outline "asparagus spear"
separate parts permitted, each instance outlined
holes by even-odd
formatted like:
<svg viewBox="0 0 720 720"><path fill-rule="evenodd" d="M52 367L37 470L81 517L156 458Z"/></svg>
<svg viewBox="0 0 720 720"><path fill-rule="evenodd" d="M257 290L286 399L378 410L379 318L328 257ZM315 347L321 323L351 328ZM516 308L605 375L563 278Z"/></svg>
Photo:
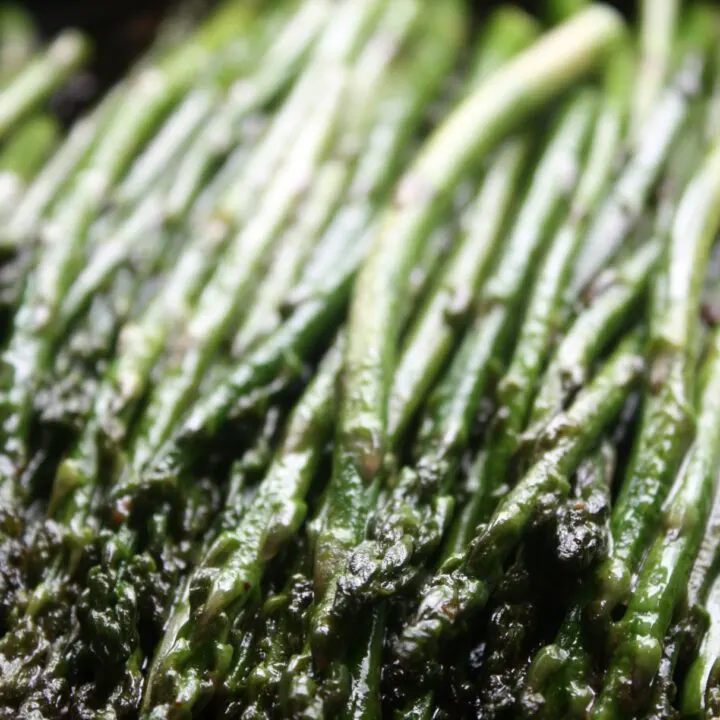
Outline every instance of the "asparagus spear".
<svg viewBox="0 0 720 720"><path fill-rule="evenodd" d="M279 240L266 274L257 290L252 311L241 324L233 340L232 356L240 358L282 323L282 306L312 248L312 244L321 236L337 204L340 201L352 168L345 161L329 159L318 171L312 193L303 203L293 224L285 230Z"/></svg>
<svg viewBox="0 0 720 720"><path fill-rule="evenodd" d="M132 163L127 174L115 192L115 202L121 206L130 208L138 203L162 177L167 170L186 149L197 131L202 127L218 106L218 88L201 87L191 91L171 114L139 156Z"/></svg>
<svg viewBox="0 0 720 720"><path fill-rule="evenodd" d="M678 0L662 0L658 2L643 0L639 6L640 22L640 49L639 66L635 82L636 86L633 96L633 108L630 132L634 142L640 142L641 132L666 83L669 74L681 4Z"/></svg>
<svg viewBox="0 0 720 720"><path fill-rule="evenodd" d="M350 313L348 347L333 475L328 496L329 508L324 529L320 535L315 572L317 593L324 608L332 605L338 574L345 564L348 551L359 541L368 511L376 497L386 444L386 405L399 326L398 310L405 292L407 274L428 227L451 188L475 160L483 156L512 127L507 125L520 107L524 115L560 89L567 82L596 62L620 31L616 16L597 6L527 50L489 78L433 134L397 187L394 205L389 209L357 281ZM316 648L329 651L328 625L321 612L313 631ZM580 54L574 41L587 32ZM555 74L556 61L562 69Z"/></svg>
<svg viewBox="0 0 720 720"><path fill-rule="evenodd" d="M37 115L21 125L15 133L11 136L0 154L0 215L4 218L10 217L27 186L41 168L59 140L59 129L55 120L50 115Z"/></svg>
<svg viewBox="0 0 720 720"><path fill-rule="evenodd" d="M717 581L717 564L720 557L720 496L716 491L713 505L702 541L698 550L688 582L688 615L692 618L699 616L706 621L707 627L701 644L688 670L681 691L681 710L688 715L700 715L706 707L705 703L706 693L713 665L718 655L718 644L716 620L720 585Z"/></svg>
<svg viewBox="0 0 720 720"><path fill-rule="evenodd" d="M548 493L561 497L568 492L568 476L575 470L599 435L618 413L629 391L638 381L643 369L637 337L631 337L620 346L606 365L577 397L568 410L555 418L546 430L534 463L522 479L505 497L486 525L480 526L479 533L463 554L449 559L436 575L421 590L422 599L416 611L404 628L394 649L404 663L417 667L439 643L484 605L502 573L502 563L517 544L536 511L540 498Z"/></svg>
<svg viewBox="0 0 720 720"><path fill-rule="evenodd" d="M702 90L702 79L707 60L707 49L713 45L715 34L702 9L692 12L680 46L681 64L671 83L662 94L643 128L639 143L596 214L588 230L585 243L577 261L571 287L573 294L579 294L621 246L636 226L645 207L650 193L657 183L673 146L681 130L687 122L692 102Z"/></svg>
<svg viewBox="0 0 720 720"><path fill-rule="evenodd" d="M661 253L661 242L652 241L643 245L625 259L608 269L589 290L586 296L587 307L580 312L557 349L546 372L534 403L526 436L530 439L536 436L553 416L560 412L575 392L584 385L590 375L593 364L609 341L616 336L640 301Z"/></svg>
<svg viewBox="0 0 720 720"><path fill-rule="evenodd" d="M492 259L502 231L527 150L527 142L520 140L510 142L499 151L468 214L467 225L462 242L455 247L451 257L444 266L433 291L423 304L405 342L399 358L388 405L388 432L394 443L400 440L422 397L442 365L462 324L458 322L448 322L448 311L461 318L470 314L469 308L479 283Z"/></svg>
<svg viewBox="0 0 720 720"><path fill-rule="evenodd" d="M608 614L616 604L628 597L632 574L638 563L644 548L659 519L660 509L692 433L692 401L694 346L698 325L697 320L704 274L718 221L716 208L720 182L720 154L715 150L685 190L673 222L671 239L664 263L662 280L651 319L651 366L650 381L640 429L629 467L613 510L612 528L613 548L611 556L598 570L599 589L594 604L594 612Z"/></svg>
<svg viewBox="0 0 720 720"><path fill-rule="evenodd" d="M368 539L350 554L347 571L339 581L339 594L333 611L339 612L348 599L367 601L397 592L415 577L423 559L440 542L452 511L452 501L449 496L459 459L468 442L471 426L494 359L504 357L514 337L510 329L522 303L522 293L537 258L543 253L559 208L565 199L580 166L596 111L595 96L581 94L569 106L559 122L537 167L526 198L508 239L497 268L480 297L481 310L473 320L472 328L430 401L418 437L414 468L405 468L381 507L373 514Z"/></svg>
<svg viewBox="0 0 720 720"><path fill-rule="evenodd" d="M66 181L76 173L88 155L118 101L117 93L111 93L104 101L87 116L76 122L62 145L34 180L21 200L0 240L3 250L14 248L27 241L34 239L39 233L40 222L64 190Z"/></svg>
<svg viewBox="0 0 720 720"><path fill-rule="evenodd" d="M620 718L632 709L639 709L647 698L652 680L659 668L662 652L662 642L690 574L693 561L700 545L711 508L720 457L720 406L717 399L720 391L720 335L713 338L712 353L702 393L697 423L697 434L665 505L662 530L651 545L649 554L639 574L636 588L623 619L619 622L620 639L611 661L604 685L592 712L592 718ZM708 235L714 236L720 216L712 213L699 222ZM667 337L668 344L683 337L680 330L680 337L671 335ZM677 327L675 323L668 326L669 331Z"/></svg>
<svg viewBox="0 0 720 720"><path fill-rule="evenodd" d="M222 618L223 624L233 619L252 595L257 593L265 565L293 535L302 522L305 512L304 496L313 477L331 430L336 381L342 358L343 344L339 343L330 351L316 377L293 412L282 444L252 504L238 526L222 533L213 544L189 582L187 603L181 603L186 619L182 622L173 618L169 622L174 638L163 642L163 649L154 661L146 692L145 705L147 709L167 703L173 706L191 708L198 699L188 688L205 685L205 677L223 675L223 668L208 663L207 629ZM215 636L210 643L218 643Z"/></svg>
<svg viewBox="0 0 720 720"><path fill-rule="evenodd" d="M52 92L65 83L72 74L87 61L91 51L90 43L86 37L77 31L68 30L56 38L43 53L22 70L7 86L0 91L0 137L4 137L23 119L39 106Z"/></svg>
<svg viewBox="0 0 720 720"><path fill-rule="evenodd" d="M238 19L254 15L249 8L228 4L217 11L192 41L141 73L137 81L139 97L130 92L131 100L122 102L100 142L95 148L86 168L80 175L48 228L48 243L37 268L35 278L15 319L12 341L6 354L7 370L5 381L4 426L12 432L4 449L10 466L20 469L26 461L32 393L47 364L54 338L54 324L62 297L75 274L88 228L106 192L122 173L137 149L169 106L208 62L209 54L235 33Z"/></svg>
<svg viewBox="0 0 720 720"><path fill-rule="evenodd" d="M386 0L373 0L366 2L351 1L338 6L320 38L304 72L298 80L267 135L263 150L256 153L247 170L247 178L242 182L236 182L229 189L216 209L219 218L226 218L232 223L248 217L262 200L264 191L269 180L285 155L288 146L296 140L298 123L312 112L318 98L322 96L329 73L337 72L337 66L346 67L353 61L364 46L382 10L386 5Z"/></svg>
<svg viewBox="0 0 720 720"><path fill-rule="evenodd" d="M720 126L720 72L720 52L715 51L712 56L711 65L711 72L713 79L712 87L710 89L707 105L706 132L706 138L710 143L716 137ZM716 22L720 21L716 16Z"/></svg>
<svg viewBox="0 0 720 720"><path fill-rule="evenodd" d="M335 246L336 242L350 241L346 251L337 255L328 272L306 273L287 320L250 352L220 385L197 402L175 436L159 454L155 465L184 466L208 444L232 414L233 406L246 394L274 379L278 374L293 375L301 368L301 362L287 363L290 358L305 359L323 336L335 323L346 304L354 276L368 245L370 232L366 229L372 218L376 193L392 179L397 160L421 118L426 102L437 86L451 60L454 49L441 33L430 33L409 56L408 68L417 82L404 82L404 70L389 86L382 102L383 119L371 135L367 152L361 160L350 188L351 202L338 214L319 246Z"/></svg>
<svg viewBox="0 0 720 720"><path fill-rule="evenodd" d="M363 138L354 139L355 128L349 128L350 136L343 137L344 119L339 110L340 94L334 98L326 84L323 99L317 110L320 116L316 134L312 128L302 139L295 154L288 158L288 170L280 175L268 190L261 206L224 255L222 263L200 296L197 307L180 341L186 351L181 363L166 368L166 376L151 398L133 444L132 459L135 469L141 469L167 439L175 423L189 403L203 373L219 344L227 335L242 304L252 291L253 281L268 249L303 191L303 186L325 154L328 141L335 134L340 145L337 151L350 165L362 146ZM371 42L358 59L347 86L348 100L351 105L350 118L361 110L372 118L377 89L388 71L390 61L400 48L417 14L418 8L414 2L392 3L380 19L377 33L382 35L382 45ZM317 202L317 194L314 185L307 190L307 202ZM254 311L247 320L257 317ZM322 107L326 101L330 108Z"/></svg>
<svg viewBox="0 0 720 720"><path fill-rule="evenodd" d="M694 716L712 712L711 706L713 692L713 688L717 686L717 677L718 659L720 655L720 633L718 629L718 619L720 615L720 580L716 577L710 586L703 602L703 607L708 614L709 626L698 652L697 656L689 668L682 687L681 706L683 714L690 716Z"/></svg>
<svg viewBox="0 0 720 720"><path fill-rule="evenodd" d="M629 58L622 53L613 59L606 76L606 86L601 111L596 123L590 147L591 151L575 192L568 217L558 230L550 245L548 255L541 267L531 293L515 350L508 368L497 389L497 411L487 439L488 453L485 463L485 475L480 492L489 500L508 475L511 460L518 448L521 435L526 426L529 411L534 399L536 384L550 351L553 331L561 312L574 261L584 242L584 234L590 214L604 193L613 173L623 135L629 100L627 83Z"/></svg>
<svg viewBox="0 0 720 720"><path fill-rule="evenodd" d="M214 204L242 173L242 169L252 154L252 148L264 132L266 118L255 116L236 121L235 112L223 108L215 116L202 133L198 135L181 160L164 202L163 211L166 223L171 227L182 227L183 223L199 229L211 217ZM231 91L226 104L235 106L234 95Z"/></svg>
<svg viewBox="0 0 720 720"><path fill-rule="evenodd" d="M32 17L25 10L19 6L7 3L0 10L0 86L5 86L17 76L29 63L35 51L38 38Z"/></svg>

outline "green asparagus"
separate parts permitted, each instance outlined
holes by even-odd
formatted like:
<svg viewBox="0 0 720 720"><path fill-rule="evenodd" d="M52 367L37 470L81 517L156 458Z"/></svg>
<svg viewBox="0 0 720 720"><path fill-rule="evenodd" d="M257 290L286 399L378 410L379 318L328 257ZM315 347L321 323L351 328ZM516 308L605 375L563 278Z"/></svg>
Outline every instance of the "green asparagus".
<svg viewBox="0 0 720 720"><path fill-rule="evenodd" d="M546 429L534 462L520 482L507 494L486 525L481 525L475 538L463 554L450 558L426 584L422 591L422 600L397 641L395 651L404 662L415 667L464 621L484 605L502 573L502 563L518 543L537 509L540 498L547 493L562 497L569 491L568 477L577 467L583 456L606 426L617 416L628 392L639 380L644 367L638 337L631 337L621 345L607 364L578 396L567 411L559 415Z"/></svg>
<svg viewBox="0 0 720 720"><path fill-rule="evenodd" d="M527 196L508 239L496 271L480 294L480 309L473 321L471 329L430 401L420 429L414 466L402 470L395 487L371 519L369 538L350 554L347 573L339 581L340 594L364 601L395 593L414 578L420 560L440 542L452 511L452 502L448 494L452 487L459 457L467 445L472 421L486 386L493 360L502 361L512 340L512 319L520 309L522 292L535 261L543 253L557 213L580 166L596 110L596 97L583 94L572 102L563 115L536 170ZM335 611L342 604L338 596Z"/></svg>
<svg viewBox="0 0 720 720"><path fill-rule="evenodd" d="M640 708L647 695L652 680L659 668L662 652L662 642L690 573L693 561L700 545L714 496L718 462L720 458L720 407L717 402L720 385L719 341L715 336L699 409L695 441L671 490L664 509L663 528L654 541L639 574L636 587L620 625L622 637L613 655L603 688L592 711L592 718L622 718L632 708ZM718 219L710 227L715 231Z"/></svg>
<svg viewBox="0 0 720 720"><path fill-rule="evenodd" d="M315 569L316 587L323 609L331 606L348 552L360 539L367 514L377 495L387 441L386 407L399 325L398 309L403 299L409 269L432 220L451 188L477 158L482 157L510 128L508 122L520 109L525 115L555 93L577 73L581 73L600 59L622 30L615 15L595 6L543 39L495 73L461 104L432 136L397 186L394 205L387 213L356 284L349 320L349 335L333 473L328 496L329 509L319 540ZM329 625L321 612L313 630L314 646L324 654L330 651ZM570 43L586 33L581 48Z"/></svg>

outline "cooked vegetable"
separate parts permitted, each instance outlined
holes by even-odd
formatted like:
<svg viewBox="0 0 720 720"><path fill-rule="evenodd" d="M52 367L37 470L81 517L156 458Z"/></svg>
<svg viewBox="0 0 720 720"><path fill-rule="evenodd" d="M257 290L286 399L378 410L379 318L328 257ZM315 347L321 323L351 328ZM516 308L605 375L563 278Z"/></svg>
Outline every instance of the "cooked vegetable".
<svg viewBox="0 0 720 720"><path fill-rule="evenodd" d="M720 197L718 126L720 12L709 3L639 2L635 33L611 7L582 0L551 0L540 18L499 2L475 19L464 0L223 0L202 20L202 4L184 5L162 22L149 51L95 105L61 121L53 115L91 54L89 39L70 29L44 47L29 16L13 6L0 6L0 326L3 348L0 377L0 717L126 720L443 717L692 720L720 715L720 339L718 302Z"/></svg>

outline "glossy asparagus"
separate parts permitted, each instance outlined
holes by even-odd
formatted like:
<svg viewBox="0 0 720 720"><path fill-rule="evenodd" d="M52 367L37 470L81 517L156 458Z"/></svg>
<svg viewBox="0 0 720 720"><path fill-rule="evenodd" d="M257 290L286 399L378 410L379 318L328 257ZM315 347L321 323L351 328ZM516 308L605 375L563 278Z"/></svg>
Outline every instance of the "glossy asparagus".
<svg viewBox="0 0 720 720"><path fill-rule="evenodd" d="M696 43L689 42L690 48L683 57L681 66L657 103L643 128L639 142L595 216L588 230L585 243L576 264L571 287L576 295L580 293L619 249L638 223L652 190L659 180L675 141L688 121L692 101L701 92L703 74L707 61L707 48L712 46L713 32L699 20L688 32Z"/></svg>
<svg viewBox="0 0 720 720"><path fill-rule="evenodd" d="M639 708L647 698L651 683L660 666L663 640L677 605L684 593L694 560L700 546L710 512L716 487L717 464L720 459L720 406L718 399L720 388L720 364L718 357L720 342L714 337L703 386L697 420L697 431L694 442L671 490L664 509L662 529L650 547L649 553L640 571L635 589L619 628L621 638L614 652L603 687L592 712L594 718L622 718L632 708Z"/></svg>
<svg viewBox="0 0 720 720"><path fill-rule="evenodd" d="M208 626L215 625L218 618L232 618L258 590L265 564L280 551L301 525L306 509L304 498L331 430L336 383L343 355L343 343L339 342L329 353L314 380L293 412L281 446L249 509L237 526L222 533L213 544L188 583L188 603L181 604L187 620L170 619L174 640L166 640L160 655L155 659L146 694L146 706L169 703L176 707L181 703L189 710L195 700L186 688L201 682L207 673L217 676L223 669L207 665L203 648Z"/></svg>
<svg viewBox="0 0 720 720"><path fill-rule="evenodd" d="M355 100L373 117L368 106L395 53L390 47L402 48L403 39L417 14L416 3L409 1L394 4L380 17L377 32L383 34L382 59L378 59L371 38L366 52L361 53L348 75L342 68L337 78L328 77L322 96L308 123L306 133L290 151L275 180L267 189L260 206L223 255L223 261L208 282L199 298L192 316L179 341L184 350L182 361L166 368L166 376L151 396L133 444L132 460L135 470L141 470L168 438L175 424L191 400L204 371L212 359L219 344L226 338L243 303L251 297L257 275L293 210L304 195L314 200L315 184L306 182L322 164L336 142L343 142L343 117L340 106L346 96L351 104ZM354 152L358 152L363 144L357 143ZM347 160L352 167L352 154L348 154Z"/></svg>
<svg viewBox="0 0 720 720"><path fill-rule="evenodd" d="M473 319L471 329L429 402L420 428L414 465L401 471L395 487L371 520L368 538L350 555L347 574L340 578L335 613L340 610L341 596L350 596L351 601L368 601L384 595L392 595L413 579L422 566L422 560L441 540L452 513L451 493L459 459L468 442L471 426L494 362L503 360L513 340L512 319L521 309L523 290L537 258L543 255L558 208L563 204L581 163L596 111L595 97L582 94L569 105L559 122L538 165L526 198L504 248L496 271L480 294L479 310Z"/></svg>
<svg viewBox="0 0 720 720"><path fill-rule="evenodd" d="M506 482L511 462L519 447L534 398L537 381L544 368L551 348L554 331L562 316L564 307L567 303L566 293L575 260L585 241L585 231L590 217L609 185L619 157L626 124L630 96L628 82L630 63L626 52L620 51L610 64L606 74L606 86L590 143L590 153L580 175L567 217L551 240L547 256L542 263L533 284L515 350L506 373L498 385L496 402L498 407L487 441L489 449L485 467L485 477L481 491L489 500L496 494L497 487Z"/></svg>
<svg viewBox="0 0 720 720"><path fill-rule="evenodd" d="M43 53L28 65L7 85L0 92L0 137L4 137L23 119L35 110L49 97L52 92L64 84L74 72L80 68L88 59L91 52L90 41L78 31L65 31L48 46Z"/></svg>
<svg viewBox="0 0 720 720"><path fill-rule="evenodd" d="M378 492L387 442L386 412L399 325L399 311L407 285L407 277L421 242L446 195L473 162L482 157L532 110L599 61L621 32L617 16L598 5L547 36L492 75L458 107L426 143L397 186L393 208L389 209L356 283L350 312L348 345L333 474L328 495L329 508L324 529L320 534L315 574L317 591L324 607L330 606L348 552L360 539L368 510ZM315 645L324 653L330 650L329 626L321 615L313 630Z"/></svg>
<svg viewBox="0 0 720 720"><path fill-rule="evenodd" d="M637 385L644 368L638 337L634 336L624 342L586 388L577 397L568 410L560 415L546 428L533 464L521 480L504 498L485 526L481 525L477 535L463 554L449 559L436 575L429 580L422 590L422 600L397 641L395 651L406 664L417 667L439 644L483 606L502 574L502 563L520 540L537 509L540 497L549 494L561 499L569 492L569 476L577 467L600 434L619 413L629 391Z"/></svg>
<svg viewBox="0 0 720 720"><path fill-rule="evenodd" d="M638 143L644 126L666 83L670 70L674 49L681 3L676 0L663 0L659 2L651 2L644 0L640 5L639 67L636 74L630 132L634 143Z"/></svg>
<svg viewBox="0 0 720 720"><path fill-rule="evenodd" d="M613 510L612 527L613 547L611 556L598 570L599 588L593 611L604 615L627 598L631 588L631 577L660 518L660 512L671 483L693 434L693 407L695 348L702 283L718 221L717 197L720 192L720 155L715 149L684 191L673 222L672 231L662 270L663 279L655 298L651 317L650 376L641 423L630 463Z"/></svg>
<svg viewBox="0 0 720 720"><path fill-rule="evenodd" d="M33 179L58 144L60 132L56 122L50 115L38 115L24 122L9 139L0 156L0 215L5 218L11 217L27 186Z"/></svg>

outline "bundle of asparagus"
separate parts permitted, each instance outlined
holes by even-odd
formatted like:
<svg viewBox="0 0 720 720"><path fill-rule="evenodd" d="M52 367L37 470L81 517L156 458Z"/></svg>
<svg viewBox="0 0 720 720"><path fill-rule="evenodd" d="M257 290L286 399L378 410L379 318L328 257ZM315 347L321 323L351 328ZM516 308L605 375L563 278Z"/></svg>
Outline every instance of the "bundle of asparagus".
<svg viewBox="0 0 720 720"><path fill-rule="evenodd" d="M712 5L641 1L637 36L611 7L574 0L549 1L543 19L501 4L475 28L463 0L223 0L197 25L175 19L123 80L63 134L45 105L89 55L89 42L71 30L41 49L24 14L0 8L0 231L3 314L0 378L0 716L38 719L315 718L720 718L720 337L718 304L720 205L720 12Z"/></svg>

